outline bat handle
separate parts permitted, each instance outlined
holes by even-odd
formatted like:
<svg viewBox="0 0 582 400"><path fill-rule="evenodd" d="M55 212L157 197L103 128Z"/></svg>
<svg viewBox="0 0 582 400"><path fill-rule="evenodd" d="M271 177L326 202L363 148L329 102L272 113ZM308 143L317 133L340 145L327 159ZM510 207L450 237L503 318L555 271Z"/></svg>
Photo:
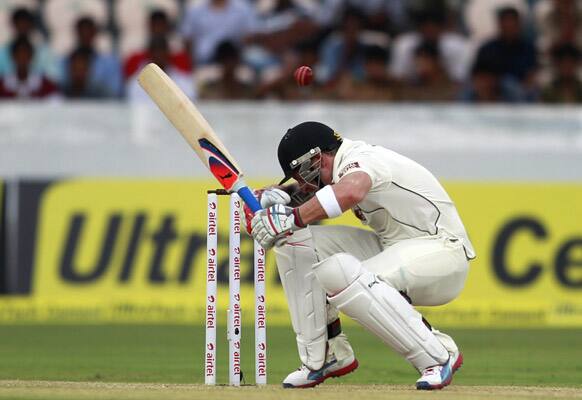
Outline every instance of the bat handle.
<svg viewBox="0 0 582 400"><path fill-rule="evenodd" d="M261 205L260 204L248 186L242 186L241 188L237 190L238 194L254 213L260 210L261 209Z"/></svg>

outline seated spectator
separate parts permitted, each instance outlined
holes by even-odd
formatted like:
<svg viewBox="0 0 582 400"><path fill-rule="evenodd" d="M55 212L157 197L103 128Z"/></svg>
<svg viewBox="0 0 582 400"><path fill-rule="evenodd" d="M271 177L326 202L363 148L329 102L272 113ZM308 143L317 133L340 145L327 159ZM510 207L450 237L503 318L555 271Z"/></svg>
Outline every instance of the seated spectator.
<svg viewBox="0 0 582 400"><path fill-rule="evenodd" d="M352 75L355 80L362 80L364 75L364 51L365 45L362 39L361 35L365 20L364 15L356 9L345 9L344 17L339 31L334 32L328 36L321 46L321 75L320 79L325 83L331 86L335 85L341 78L345 74Z"/></svg>
<svg viewBox="0 0 582 400"><path fill-rule="evenodd" d="M115 55L98 52L96 45L96 39L98 32L98 27L94 19L90 17L81 17L76 24L76 37L77 45L76 49L84 49L86 53L91 54L90 79L90 87L102 87L102 92L108 97L120 97L123 91L121 69L118 58ZM70 66L71 56L78 50L74 50L72 54L66 57L63 61L60 83L64 87L70 87L71 85L68 74L71 70Z"/></svg>
<svg viewBox="0 0 582 400"><path fill-rule="evenodd" d="M417 14L417 30L398 36L393 43L392 59L390 69L392 75L397 79L404 81L413 82L417 79L414 66L415 58L415 51L422 42L432 42L437 46L441 63L444 67L449 81L461 82L466 78L470 53L469 42L462 36L453 32L448 32L445 28L445 16L439 13L431 12Z"/></svg>
<svg viewBox="0 0 582 400"><path fill-rule="evenodd" d="M500 74L505 86L509 88L511 86L516 90L524 93L527 99L531 99L535 96L536 84L537 56L536 50L532 42L523 35L519 11L514 8L509 7L500 9L497 14L499 31L498 36L482 45L477 54L475 65L489 64L494 63L498 66ZM517 97L522 97L522 94L516 94Z"/></svg>
<svg viewBox="0 0 582 400"><path fill-rule="evenodd" d="M540 49L545 52L549 51L557 44L562 44L569 43L573 44L578 48L582 48L582 2L575 0L543 0L537 2L535 6L537 29L539 33L537 41Z"/></svg>
<svg viewBox="0 0 582 400"><path fill-rule="evenodd" d="M57 98L58 94L56 85L44 75L34 70L33 66L34 54L34 48L30 41L25 37L21 37L13 41L10 46L11 62L14 67L14 71L3 76L0 82L0 98L7 99L40 99Z"/></svg>
<svg viewBox="0 0 582 400"><path fill-rule="evenodd" d="M165 11L157 9L151 12L149 16L148 25L149 38L148 42L157 37L165 38L169 40L172 36L172 22ZM125 80L137 72L139 66L144 64L144 60L151 58L147 52L147 48L143 50L130 54L124 63L123 71ZM191 62L187 53L181 50L173 49L171 45L171 64L175 67L185 72L191 72L192 68Z"/></svg>
<svg viewBox="0 0 582 400"><path fill-rule="evenodd" d="M206 74L207 78L203 81L199 83L199 98L204 99L223 100L228 99L232 100L249 99L253 97L252 72L241 63L240 50L233 42L223 42L217 48L213 65L203 68L208 71L212 67L213 74L208 73L204 70L200 70L200 75Z"/></svg>
<svg viewBox="0 0 582 400"><path fill-rule="evenodd" d="M257 92L257 97L262 98L273 98L287 100L295 100L318 99L327 98L326 91L322 86L319 77L319 41L315 40L300 43L294 47L293 52L287 52L283 60L281 68L271 70L263 74L261 83ZM304 65L311 66L314 74L314 81L307 87L300 87L295 80L294 73L297 68Z"/></svg>
<svg viewBox="0 0 582 400"><path fill-rule="evenodd" d="M224 41L231 41L237 44L241 44L250 35L256 32L258 25L256 14L252 6L243 0L204 0L191 6L187 11L181 26L181 33L185 41L185 49L189 51L193 65L202 65L210 63L213 59L217 46Z"/></svg>
<svg viewBox="0 0 582 400"><path fill-rule="evenodd" d="M512 103L525 101L525 97L522 91L516 89L511 85L511 81L504 81L502 78L501 68L499 64L494 62L482 62L474 65L471 74L471 79L469 83L460 94L460 100L471 103L494 103L499 102Z"/></svg>
<svg viewBox="0 0 582 400"><path fill-rule="evenodd" d="M364 16L364 25L366 29L380 30L384 31L388 28L393 33L401 32L405 28L408 23L408 17L406 7L406 0L323 0L320 5L314 13L316 19L321 26L327 29L332 29L340 24L346 9L355 9Z"/></svg>
<svg viewBox="0 0 582 400"><path fill-rule="evenodd" d="M554 69L554 78L542 91L542 101L549 103L582 103L582 81L578 75L578 71L580 64L580 52L575 46L568 44L564 44L554 48L552 52L552 57Z"/></svg>
<svg viewBox="0 0 582 400"><path fill-rule="evenodd" d="M144 60L143 65L140 65L137 71L141 70L142 67L151 62L157 64L191 100L195 100L197 96L193 79L191 74L175 67L171 61L171 56L170 47L167 39L162 37L156 37L151 39L148 48L149 59ZM145 91L140 87L135 75L127 79L127 84L126 91L128 100L132 102L141 103L150 103L151 101Z"/></svg>
<svg viewBox="0 0 582 400"><path fill-rule="evenodd" d="M44 41L42 35L38 32L35 17L31 11L26 8L16 8L11 15L11 20L12 36L13 40L20 38L25 38L33 44L34 48L34 59L32 63L32 69L33 71L47 76L55 80L58 76L58 63L49 47ZM0 75L14 73L14 67L11 54L10 43L0 49Z"/></svg>
<svg viewBox="0 0 582 400"><path fill-rule="evenodd" d="M68 98L75 99L101 99L107 97L108 93L105 87L91 80L91 67L93 54L90 49L82 47L72 52L69 58L68 66L69 70L67 76L68 76L67 83L62 89L63 94Z"/></svg>
<svg viewBox="0 0 582 400"><path fill-rule="evenodd" d="M516 9L525 21L529 17L530 9L530 4L537 0L466 0L460 4L462 16L461 22L465 29L472 44L478 46L495 36L498 32L498 26L497 15L500 8L506 8L510 7Z"/></svg>
<svg viewBox="0 0 582 400"><path fill-rule="evenodd" d="M366 46L364 49L364 65L363 63L364 74L362 80L357 80L352 76L344 75L338 84L337 93L339 99L355 101L386 101L395 99L395 90L396 86L395 82L388 73L387 69L389 56L387 50L379 46Z"/></svg>
<svg viewBox="0 0 582 400"><path fill-rule="evenodd" d="M415 49L414 66L414 71L415 81L403 84L399 94L399 99L409 101L452 101L456 99L459 87L448 76L442 61L437 44L433 42L423 42Z"/></svg>
<svg viewBox="0 0 582 400"><path fill-rule="evenodd" d="M247 37L245 42L244 61L257 71L261 73L280 66L289 51L295 46L304 41L312 39L320 34L320 28L311 16L310 9L300 2L291 0L274 0L269 8L262 10L258 15L258 29L255 33Z"/></svg>

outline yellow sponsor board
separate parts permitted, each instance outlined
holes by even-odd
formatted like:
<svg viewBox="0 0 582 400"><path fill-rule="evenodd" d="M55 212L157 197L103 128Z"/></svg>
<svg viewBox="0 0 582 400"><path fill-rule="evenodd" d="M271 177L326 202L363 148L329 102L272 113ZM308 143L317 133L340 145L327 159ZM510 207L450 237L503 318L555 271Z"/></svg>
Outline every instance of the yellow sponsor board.
<svg viewBox="0 0 582 400"><path fill-rule="evenodd" d="M216 187L213 181L163 180L78 179L55 182L47 187L40 199L29 296L0 297L0 322L50 321L55 322L156 322L200 323L204 320L206 248L206 190ZM582 184L546 184L450 183L445 185L457 205L479 256L471 264L471 270L464 293L450 305L422 310L434 325L461 326L582 326ZM219 316L224 324L228 294L226 261L228 256L228 201L223 197L219 203ZM289 324L286 302L278 277L273 254L269 253L267 259L267 299L269 324ZM249 323L253 319L252 242L243 234L241 271L242 275L241 294L244 320ZM356 219L347 214L332 223L360 225ZM251 182L256 188L266 182Z"/></svg>
<svg viewBox="0 0 582 400"><path fill-rule="evenodd" d="M62 314L56 319L71 318L76 319L88 309L87 320L153 322L191 322L203 320L205 303L206 233L206 190L216 186L213 182L163 181L95 181L81 180L59 183L47 192L42 203L33 279L34 296L43 305L39 319L53 319L56 312ZM227 270L228 251L229 203L224 196L219 201L219 308L225 310L228 301ZM241 294L244 314L249 321L253 317L252 246L250 239L242 235ZM268 257L267 282L271 320L287 321L285 301L278 283L273 257Z"/></svg>
<svg viewBox="0 0 582 400"><path fill-rule="evenodd" d="M478 254L478 258L471 263L470 273L465 289L459 298L447 306L422 310L428 317L445 324L465 326L582 326L582 185L574 184L534 183L530 184L518 183L455 183L446 185L448 192L455 201Z"/></svg>

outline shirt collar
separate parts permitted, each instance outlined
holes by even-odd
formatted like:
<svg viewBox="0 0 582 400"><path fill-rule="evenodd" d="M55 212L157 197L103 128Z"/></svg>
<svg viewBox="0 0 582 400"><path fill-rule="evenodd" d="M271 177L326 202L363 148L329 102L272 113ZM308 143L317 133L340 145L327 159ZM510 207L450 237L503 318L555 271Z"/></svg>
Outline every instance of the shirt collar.
<svg viewBox="0 0 582 400"><path fill-rule="evenodd" d="M352 142L350 139L342 138L342 143L339 148L334 158L333 168L332 175L332 183L337 183L337 178L339 171L339 167L344 156L347 150L350 146Z"/></svg>

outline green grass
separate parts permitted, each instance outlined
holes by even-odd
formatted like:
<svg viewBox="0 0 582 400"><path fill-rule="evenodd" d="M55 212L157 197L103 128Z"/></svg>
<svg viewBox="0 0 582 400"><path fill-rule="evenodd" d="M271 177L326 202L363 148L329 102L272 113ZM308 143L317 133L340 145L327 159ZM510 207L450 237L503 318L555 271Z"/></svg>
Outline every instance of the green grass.
<svg viewBox="0 0 582 400"><path fill-rule="evenodd" d="M204 328L192 326L143 326L127 325L105 326L54 326L31 325L27 326L0 326L0 380L48 380L117 382L203 383L203 366ZM582 330L450 330L465 354L465 364L455 378L455 385L504 385L582 387ZM340 380L346 384L389 384L412 385L416 378L416 372L406 363L375 338L358 327L350 326L345 328L360 362L360 369ZM268 361L269 383L278 384L291 371L299 366L295 342L290 327L270 327L268 333L269 355ZM247 375L247 383L254 383L254 371L252 327L243 327L243 370ZM227 347L225 339L219 342L219 382L227 382ZM219 338L224 339L224 333L220 331Z"/></svg>

